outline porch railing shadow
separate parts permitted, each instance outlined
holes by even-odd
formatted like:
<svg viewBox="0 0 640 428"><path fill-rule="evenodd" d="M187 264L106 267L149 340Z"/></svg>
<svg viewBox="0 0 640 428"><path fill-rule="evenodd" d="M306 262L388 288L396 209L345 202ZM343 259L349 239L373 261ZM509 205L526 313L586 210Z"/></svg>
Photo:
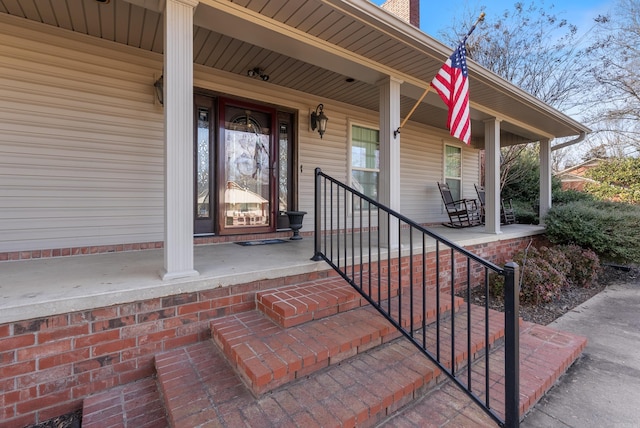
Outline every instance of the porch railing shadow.
<svg viewBox="0 0 640 428"><path fill-rule="evenodd" d="M327 262L381 314L475 402L500 426L515 427L519 426L519 338L518 265L512 262L500 267L476 255L331 177L315 168L315 235L313 260ZM488 308L490 280L495 274L504 285L505 303L504 321ZM471 302L471 290L481 286L485 296L481 306ZM504 337L495 333L504 325ZM493 352L503 344L501 352ZM467 296L464 303L460 296Z"/></svg>

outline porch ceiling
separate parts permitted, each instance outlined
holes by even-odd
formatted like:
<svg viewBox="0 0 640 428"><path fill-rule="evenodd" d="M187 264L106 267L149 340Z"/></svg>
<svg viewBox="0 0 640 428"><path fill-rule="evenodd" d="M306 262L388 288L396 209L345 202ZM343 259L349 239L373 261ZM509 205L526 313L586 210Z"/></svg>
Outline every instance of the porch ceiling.
<svg viewBox="0 0 640 428"><path fill-rule="evenodd" d="M451 49L366 0L201 0L194 17L194 63L245 76L249 68L260 67L270 76L266 83L291 88L314 95L320 99L331 99L377 111L379 99L377 82L389 75L402 80L401 115L406 116L449 54ZM0 0L0 12L158 53L163 53L163 30L162 11L165 0L112 0L107 5L91 0ZM473 138L482 146L484 131L483 120L496 117L502 120L503 145L517 142L575 135L588 129L469 60ZM446 111L437 94L430 93L412 116L411 120L440 128L446 123ZM346 78L355 78L354 82L348 83Z"/></svg>

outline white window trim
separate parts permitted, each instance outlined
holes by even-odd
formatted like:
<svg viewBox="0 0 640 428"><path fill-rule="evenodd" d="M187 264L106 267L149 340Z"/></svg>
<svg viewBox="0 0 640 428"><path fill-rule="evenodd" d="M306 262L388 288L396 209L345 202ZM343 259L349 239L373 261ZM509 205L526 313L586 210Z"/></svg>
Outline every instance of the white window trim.
<svg viewBox="0 0 640 428"><path fill-rule="evenodd" d="M460 178L459 176L460 184L460 193L459 197L463 199L464 179L464 146L463 146L452 141L443 141L442 158L442 180L446 183L447 178L456 179L459 177L451 177L446 175L446 148L447 146L456 148L460 150Z"/></svg>
<svg viewBox="0 0 640 428"><path fill-rule="evenodd" d="M353 189L353 176L352 153L352 134L353 126L357 126L374 130L380 132L379 125L372 122L360 121L349 119L347 121L348 130L347 131L348 140L347 149L347 184ZM356 170L365 171L378 172L380 175L380 169L363 168L359 168ZM349 198L348 205L349 203L348 211L352 216L354 212L351 201ZM377 216L377 210L372 211L372 216Z"/></svg>

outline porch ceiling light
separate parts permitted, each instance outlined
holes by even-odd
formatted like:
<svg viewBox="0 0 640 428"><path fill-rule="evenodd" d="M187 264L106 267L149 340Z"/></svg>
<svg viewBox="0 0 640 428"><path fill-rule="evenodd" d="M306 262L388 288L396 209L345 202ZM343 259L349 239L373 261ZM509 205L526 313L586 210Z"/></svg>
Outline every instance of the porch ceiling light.
<svg viewBox="0 0 640 428"><path fill-rule="evenodd" d="M164 96L163 89L163 75L162 75L154 82L154 86L156 97L160 105L163 105L163 94Z"/></svg>
<svg viewBox="0 0 640 428"><path fill-rule="evenodd" d="M324 114L323 109L323 104L319 104L316 108L316 110L311 112L310 121L311 129L314 130L317 128L320 136L322 140L324 132L325 133L328 120L328 117Z"/></svg>
<svg viewBox="0 0 640 428"><path fill-rule="evenodd" d="M253 67L255 68L249 69L246 74L250 77L254 77L262 79L264 81L268 81L270 76L265 74L264 70L258 67Z"/></svg>

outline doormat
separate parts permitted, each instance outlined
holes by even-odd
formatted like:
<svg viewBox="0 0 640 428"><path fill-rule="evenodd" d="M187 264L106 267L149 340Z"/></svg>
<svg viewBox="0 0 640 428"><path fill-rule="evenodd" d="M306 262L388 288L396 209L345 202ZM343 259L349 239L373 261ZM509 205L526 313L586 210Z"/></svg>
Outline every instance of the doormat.
<svg viewBox="0 0 640 428"><path fill-rule="evenodd" d="M238 242L234 242L237 244L243 246L251 246L262 245L277 244L284 243L288 242L288 241L281 239L265 239L263 240L244 241Z"/></svg>

